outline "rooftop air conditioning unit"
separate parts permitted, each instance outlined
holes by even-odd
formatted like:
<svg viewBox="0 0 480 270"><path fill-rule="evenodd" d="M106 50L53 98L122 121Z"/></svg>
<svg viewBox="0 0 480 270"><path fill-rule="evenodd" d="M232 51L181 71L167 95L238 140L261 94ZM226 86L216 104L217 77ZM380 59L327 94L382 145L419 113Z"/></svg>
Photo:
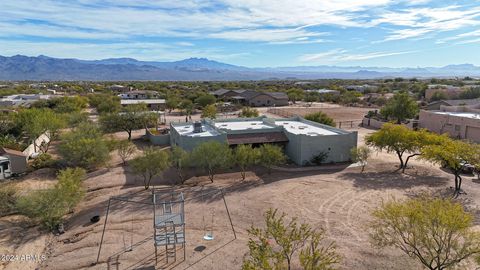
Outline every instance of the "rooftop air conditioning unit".
<svg viewBox="0 0 480 270"><path fill-rule="evenodd" d="M194 122L193 126L194 128L194 133L199 133L203 132L202 126L201 122Z"/></svg>

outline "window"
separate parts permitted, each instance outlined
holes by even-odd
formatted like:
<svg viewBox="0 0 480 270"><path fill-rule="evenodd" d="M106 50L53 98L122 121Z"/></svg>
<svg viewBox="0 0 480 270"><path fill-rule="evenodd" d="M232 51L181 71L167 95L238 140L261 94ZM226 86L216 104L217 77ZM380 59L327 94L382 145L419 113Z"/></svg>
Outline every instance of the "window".
<svg viewBox="0 0 480 270"><path fill-rule="evenodd" d="M455 131L460 131L460 127L461 129L460 125L455 125Z"/></svg>

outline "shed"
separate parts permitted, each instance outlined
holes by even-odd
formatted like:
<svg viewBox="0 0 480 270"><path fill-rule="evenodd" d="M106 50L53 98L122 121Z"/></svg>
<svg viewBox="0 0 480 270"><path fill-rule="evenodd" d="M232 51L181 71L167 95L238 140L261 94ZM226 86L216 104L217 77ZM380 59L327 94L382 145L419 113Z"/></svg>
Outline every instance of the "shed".
<svg viewBox="0 0 480 270"><path fill-rule="evenodd" d="M26 172L27 170L27 161L28 157L21 152L19 151L6 148L0 148L0 156L7 157L10 161L11 170L12 174L21 174Z"/></svg>

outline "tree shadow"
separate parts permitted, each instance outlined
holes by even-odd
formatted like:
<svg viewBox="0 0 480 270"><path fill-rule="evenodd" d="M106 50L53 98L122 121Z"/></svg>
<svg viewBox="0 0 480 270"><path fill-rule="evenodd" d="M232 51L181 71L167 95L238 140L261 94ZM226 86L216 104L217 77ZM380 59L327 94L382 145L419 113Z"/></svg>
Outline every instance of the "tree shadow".
<svg viewBox="0 0 480 270"><path fill-rule="evenodd" d="M358 172L348 172L340 176L339 180L353 181L354 187L365 189L381 190L384 189L405 189L422 186L429 187L440 187L445 185L450 179L426 173L408 174L403 174L399 172L366 172L362 173Z"/></svg>

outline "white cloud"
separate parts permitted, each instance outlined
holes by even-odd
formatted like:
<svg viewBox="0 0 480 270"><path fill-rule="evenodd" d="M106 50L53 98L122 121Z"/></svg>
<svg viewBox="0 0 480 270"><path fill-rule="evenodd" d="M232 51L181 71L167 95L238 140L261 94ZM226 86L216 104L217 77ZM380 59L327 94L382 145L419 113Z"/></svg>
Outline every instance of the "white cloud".
<svg viewBox="0 0 480 270"><path fill-rule="evenodd" d="M402 11L392 12L387 12L379 19L372 21L372 25L377 25L382 23L386 23L398 26L409 27L391 31L391 34L384 39L384 41L388 41L415 38L431 33L435 33L460 29L467 27L480 25L480 7L465 9L460 9L460 6L454 5L440 8L422 8L410 9Z"/></svg>

